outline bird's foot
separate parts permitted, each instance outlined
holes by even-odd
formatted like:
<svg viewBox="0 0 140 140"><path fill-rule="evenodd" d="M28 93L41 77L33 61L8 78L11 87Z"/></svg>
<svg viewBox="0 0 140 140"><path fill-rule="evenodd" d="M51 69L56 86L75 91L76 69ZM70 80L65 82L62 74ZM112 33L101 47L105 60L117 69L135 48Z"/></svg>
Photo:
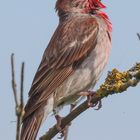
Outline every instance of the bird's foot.
<svg viewBox="0 0 140 140"><path fill-rule="evenodd" d="M60 137L59 135L58 139L62 139L64 137L65 129L66 128L62 128L61 124L62 126L62 119L64 118L58 115L55 115L55 118L57 122L56 127L60 134Z"/></svg>
<svg viewBox="0 0 140 140"><path fill-rule="evenodd" d="M87 103L88 107L95 107L97 104L96 105L91 102L94 97L96 93L97 92L90 91L86 91L84 92L80 92L80 96L86 96L87 98Z"/></svg>
<svg viewBox="0 0 140 140"><path fill-rule="evenodd" d="M85 92L81 92L80 95L82 96L86 96L87 98L87 103L88 107L94 107L98 105L98 108L94 110L98 110L101 109L102 105L102 104L101 100L96 103L94 103L93 105L92 100L95 96L96 94L96 92L92 91L89 91Z"/></svg>
<svg viewBox="0 0 140 140"><path fill-rule="evenodd" d="M55 118L57 122L56 126L59 131L63 130L62 129L61 124L63 118L61 116L57 115L55 115Z"/></svg>

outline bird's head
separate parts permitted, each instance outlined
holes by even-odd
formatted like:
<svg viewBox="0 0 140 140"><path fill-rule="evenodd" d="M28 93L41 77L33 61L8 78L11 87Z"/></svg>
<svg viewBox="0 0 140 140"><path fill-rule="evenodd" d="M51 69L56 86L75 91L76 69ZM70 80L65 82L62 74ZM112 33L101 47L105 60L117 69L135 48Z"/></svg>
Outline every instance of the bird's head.
<svg viewBox="0 0 140 140"><path fill-rule="evenodd" d="M81 12L86 13L102 9L102 8L106 8L106 6L102 4L101 0L57 0L56 7L57 10L63 12L61 11L66 12Z"/></svg>

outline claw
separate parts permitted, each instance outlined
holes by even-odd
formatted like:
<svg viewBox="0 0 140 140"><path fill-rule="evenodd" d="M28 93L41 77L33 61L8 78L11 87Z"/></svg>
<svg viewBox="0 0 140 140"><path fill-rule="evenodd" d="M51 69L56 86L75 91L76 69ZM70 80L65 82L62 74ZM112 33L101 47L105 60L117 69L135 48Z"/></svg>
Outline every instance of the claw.
<svg viewBox="0 0 140 140"><path fill-rule="evenodd" d="M86 92L81 92L80 95L83 96L87 96L87 101L88 107L94 107L98 105L98 108L94 110L98 110L101 109L102 105L101 99L99 102L98 102L94 104L91 102L96 93L97 92L92 91L88 91Z"/></svg>
<svg viewBox="0 0 140 140"><path fill-rule="evenodd" d="M89 91L88 94L87 99L88 107L95 107L96 105L91 102L91 101L93 97L96 93L94 92Z"/></svg>
<svg viewBox="0 0 140 140"><path fill-rule="evenodd" d="M93 97L96 93L92 91L88 91L86 92L82 92L78 94L81 96L86 96L87 98L87 103L88 107L95 107L96 105L91 102L91 101Z"/></svg>
<svg viewBox="0 0 140 140"><path fill-rule="evenodd" d="M60 136L56 138L61 139L64 137L64 131L61 131Z"/></svg>
<svg viewBox="0 0 140 140"><path fill-rule="evenodd" d="M97 102L98 106L97 109L94 110L100 110L102 107L102 101L101 100Z"/></svg>

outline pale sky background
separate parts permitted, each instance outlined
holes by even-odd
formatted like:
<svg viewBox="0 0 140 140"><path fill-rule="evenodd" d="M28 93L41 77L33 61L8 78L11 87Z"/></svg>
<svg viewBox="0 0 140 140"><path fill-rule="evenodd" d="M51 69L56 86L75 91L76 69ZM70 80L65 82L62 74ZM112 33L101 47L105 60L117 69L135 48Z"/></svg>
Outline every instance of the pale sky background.
<svg viewBox="0 0 140 140"><path fill-rule="evenodd" d="M14 113L14 100L11 88L10 55L13 51L16 56L16 67L17 81L19 81L20 62L25 61L26 63L25 90L25 100L27 100L27 96L33 77L40 62L43 52L49 41L58 23L58 19L54 9L54 7L56 0L0 0L0 86L0 113L1 111L0 120L0 140L15 140L15 133L16 123L12 122L16 120ZM119 95L114 95L103 100L103 107L100 111L96 111L91 108L74 121L70 131L69 140L140 140L140 84L136 88L131 88L123 94ZM102 0L108 7L107 11L113 24L113 46L109 64L108 65L104 74L98 84L99 85L103 82L108 70L115 68L122 70L126 70L136 62L140 62L140 42L135 34L140 31L140 0ZM49 117L39 134L40 135L44 134L51 125L55 122L53 117Z"/></svg>

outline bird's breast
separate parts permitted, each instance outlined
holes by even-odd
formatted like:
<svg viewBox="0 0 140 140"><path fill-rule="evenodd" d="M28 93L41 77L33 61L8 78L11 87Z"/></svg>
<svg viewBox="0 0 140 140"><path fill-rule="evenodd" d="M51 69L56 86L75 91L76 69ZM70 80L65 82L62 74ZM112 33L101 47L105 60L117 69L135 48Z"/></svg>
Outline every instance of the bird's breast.
<svg viewBox="0 0 140 140"><path fill-rule="evenodd" d="M100 77L102 72L108 61L110 51L111 47L111 42L107 32L103 27L100 27L100 28L97 39L97 43L95 47L89 55L83 62L79 67L74 73L74 74L69 77L57 90L55 95L57 96L57 105L62 103L65 102L67 103L65 104L69 104L73 102L78 98L77 93L88 90L94 87L96 83Z"/></svg>

